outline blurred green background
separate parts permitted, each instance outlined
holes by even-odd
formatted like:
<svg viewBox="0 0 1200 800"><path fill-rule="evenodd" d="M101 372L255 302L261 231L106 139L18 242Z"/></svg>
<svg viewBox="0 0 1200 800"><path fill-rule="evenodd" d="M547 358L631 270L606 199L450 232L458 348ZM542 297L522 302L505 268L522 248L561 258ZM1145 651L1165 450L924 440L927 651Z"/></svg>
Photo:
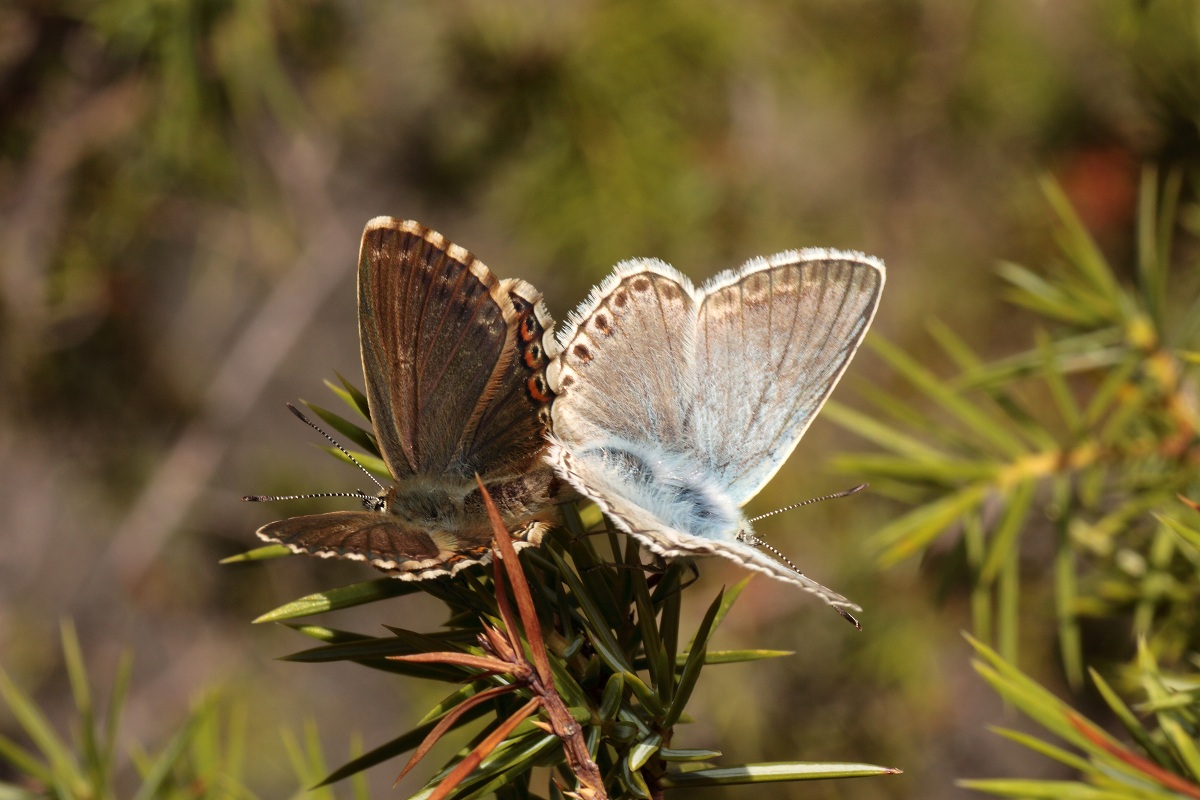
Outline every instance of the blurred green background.
<svg viewBox="0 0 1200 800"><path fill-rule="evenodd" d="M474 252L501 277L523 277L544 291L552 315L561 320L618 259L655 255L698 280L753 256L806 245L862 250L886 260L890 279L872 335L933 360L924 325L936 316L989 356L1031 345L1031 321L1002 303L993 265L1000 259L1043 265L1054 253L1038 178L1055 175L1104 249L1118 260L1129 253L1140 164L1190 162L1200 151L1200 18L1193 2L958 0L751 2L449 2L424 4L320 0L16 0L0 7L0 666L53 713L67 709L56 622L72 617L99 682L113 671L122 647L136 654L126 735L148 743L167 736L205 689L215 686L248 710L255 787L269 797L294 789L278 731L315 718L333 765L344 760L353 734L373 747L421 717L432 689L351 666L282 664L273 658L309 645L290 631L248 624L259 613L305 592L374 575L368 568L298 559L222 568L217 560L255 545L254 529L272 518L337 504L243 505L243 493L354 490L363 477L309 447L318 439L283 410L284 401L332 402L321 382L339 371L359 382L353 271L362 224L379 213L419 220ZM879 572L860 542L903 509L862 494L764 521L759 532L815 577L863 605L860 635L807 595L762 579L750 587L723 628L717 644L798 650L794 658L707 670L679 745L722 749L729 761L859 760L905 769L903 777L780 787L774 797L965 798L954 778L1042 774L1051 768L984 729L1014 722L969 669L964 598L940 596L916 562ZM863 445L820 419L790 462L749 508L757 513L858 482L825 468L834 454ZM441 607L421 597L391 603L392 620L341 615L336 627L437 626ZM1028 621L1022 666L1053 687L1061 683L1049 625ZM865 350L834 397L855 406L856 384L896 389L886 368ZM704 563L692 616L738 569ZM377 796L384 796L399 765L371 773ZM748 787L702 797L749 797Z"/></svg>

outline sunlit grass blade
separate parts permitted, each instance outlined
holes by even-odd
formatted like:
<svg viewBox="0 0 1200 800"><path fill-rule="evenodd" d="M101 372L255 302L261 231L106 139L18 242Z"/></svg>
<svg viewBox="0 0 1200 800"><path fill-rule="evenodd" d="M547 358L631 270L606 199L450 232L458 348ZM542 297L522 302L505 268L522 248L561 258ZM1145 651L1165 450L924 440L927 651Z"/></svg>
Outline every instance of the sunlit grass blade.
<svg viewBox="0 0 1200 800"><path fill-rule="evenodd" d="M1042 190L1061 223L1061 242L1064 250L1078 274L1085 278L1093 301L1094 313L1098 316L1115 320L1120 319L1123 311L1127 311L1126 300L1107 260L1074 209L1069 199L1056 182L1047 177L1041 180ZM1073 294L1077 301L1084 298L1084 292L1077 291Z"/></svg>
<svg viewBox="0 0 1200 800"><path fill-rule="evenodd" d="M757 784L786 781L816 780L834 778L864 777L881 775L900 774L902 770L861 763L817 762L774 762L770 763L755 763L682 772L669 772L659 784L668 789L693 788L747 784Z"/></svg>
<svg viewBox="0 0 1200 800"><path fill-rule="evenodd" d="M142 783L137 792L133 795L132 800L155 800L163 795L163 788L172 777L173 772L185 753L192 737L205 714L211 712L211 706L207 709L202 709L190 715L184 727L173 736L167 745L150 764L148 770L143 770Z"/></svg>
<svg viewBox="0 0 1200 800"><path fill-rule="evenodd" d="M268 560L285 557L293 555L292 551L280 544L269 544L221 559L218 563L223 564L228 564Z"/></svg>
<svg viewBox="0 0 1200 800"><path fill-rule="evenodd" d="M275 622L322 613L329 611L348 608L385 599L421 592L422 588L417 582L384 578L349 585L312 594L287 603L261 615L252 622L256 623Z"/></svg>
<svg viewBox="0 0 1200 800"><path fill-rule="evenodd" d="M1060 652L1063 662L1064 673L1072 687L1077 690L1083 685L1083 646L1076 609L1078 597L1077 584L1077 568L1075 552L1071 546L1064 525L1060 527L1054 561L1054 583L1055 605Z"/></svg>
<svg viewBox="0 0 1200 800"><path fill-rule="evenodd" d="M363 418L370 422L369 402L365 394L352 383L339 373L335 373L342 386L337 386L326 379L325 384L352 409L357 411Z"/></svg>
<svg viewBox="0 0 1200 800"><path fill-rule="evenodd" d="M1169 753L1154 740L1130 709L1096 670L1089 667L1089 674L1096 688L1116 717L1134 740L1160 766L1170 769L1175 763Z"/></svg>
<svg viewBox="0 0 1200 800"><path fill-rule="evenodd" d="M64 620L60 625L60 637L64 660L78 721L77 731L82 767L89 775L91 786L106 786L109 778L108 771L109 763L101 757L101 743L98 738L97 723L86 667L74 626L71 622Z"/></svg>
<svg viewBox="0 0 1200 800"><path fill-rule="evenodd" d="M1047 366L1045 354L1036 348L985 363L953 379L953 385L962 390L1010 383L1023 378L1039 375L1048 366L1064 376L1110 368L1127 357L1129 351L1123 332L1116 327L1108 327L1072 336L1056 335L1052 342L1052 362Z"/></svg>
<svg viewBox="0 0 1200 800"><path fill-rule="evenodd" d="M1019 545L1019 538L1031 508L1034 494L1034 485L1032 481L1021 481L1012 488L1005 498L1005 503L1000 521L989 538L990 545L979 576L980 582L987 586L994 583L1002 567L1010 561L1012 553Z"/></svg>
<svg viewBox="0 0 1200 800"><path fill-rule="evenodd" d="M301 402L344 439L356 445L363 450L378 457L379 453L377 444L375 443L371 434L358 425L323 407L311 402L302 400Z"/></svg>
<svg viewBox="0 0 1200 800"><path fill-rule="evenodd" d="M982 408L957 394L949 388L938 378L897 347L879 339L873 339L873 349L910 382L962 424L975 438L991 447L997 452L1012 458L1024 453L1024 449L1011 434L1004 420L986 412Z"/></svg>
<svg viewBox="0 0 1200 800"><path fill-rule="evenodd" d="M1063 781L1020 779L976 779L957 781L955 785L969 790L1025 800L1123 800L1127 797L1124 793L1073 782Z"/></svg>
<svg viewBox="0 0 1200 800"><path fill-rule="evenodd" d="M998 651L1006 660L1015 661L1018 653L1018 644L1021 592L1020 581L1020 553L1015 547L1007 551L1005 559L1001 566L996 587L996 604L997 617L996 626Z"/></svg>
<svg viewBox="0 0 1200 800"><path fill-rule="evenodd" d="M685 763L710 761L722 756L722 751L703 749L681 749L664 747L659 749L659 754L664 761Z"/></svg>
<svg viewBox="0 0 1200 800"><path fill-rule="evenodd" d="M822 410L822 418L834 422L880 447L896 453L907 459L920 463L944 462L949 456L938 449L915 437L906 435L871 416L861 413L830 400Z"/></svg>
<svg viewBox="0 0 1200 800"><path fill-rule="evenodd" d="M359 466L365 469L381 481L385 483L392 480L390 473L385 462L378 456L364 451L350 451L350 455L348 456L336 447L319 445L318 448L341 461L352 466L357 470ZM350 459L351 455L357 465Z"/></svg>
<svg viewBox="0 0 1200 800"><path fill-rule="evenodd" d="M885 566L890 566L918 553L958 521L963 514L979 505L989 490L986 485L973 485L912 510L882 529L868 539L868 547L878 553L879 562Z"/></svg>
<svg viewBox="0 0 1200 800"><path fill-rule="evenodd" d="M1001 262L997 268L998 275L1012 285L1004 292L1005 299L1012 303L1023 307L1037 314L1082 327L1095 321L1095 315L1089 311L1081 308L1073 301L1072 296L1061 287L1022 266L1009 262Z"/></svg>
<svg viewBox="0 0 1200 800"><path fill-rule="evenodd" d="M46 718L31 699L20 691L5 671L0 670L0 696L4 701L15 720L48 763L48 769L39 771L47 778L47 784L57 784L74 792L84 791L82 787L87 785L85 776L80 769L68 745L60 739Z"/></svg>
<svg viewBox="0 0 1200 800"><path fill-rule="evenodd" d="M1092 763L1076 754L1062 748L1055 746L1027 733L990 726L989 730L1002 737L1015 742L1031 750L1074 769L1084 775L1095 771Z"/></svg>

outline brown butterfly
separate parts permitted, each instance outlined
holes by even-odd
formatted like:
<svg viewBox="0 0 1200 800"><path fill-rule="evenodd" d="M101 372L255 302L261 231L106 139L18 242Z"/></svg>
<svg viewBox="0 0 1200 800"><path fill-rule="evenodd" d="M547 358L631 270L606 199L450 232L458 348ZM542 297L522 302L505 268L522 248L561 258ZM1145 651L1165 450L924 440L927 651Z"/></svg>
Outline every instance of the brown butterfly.
<svg viewBox="0 0 1200 800"><path fill-rule="evenodd" d="M396 484L374 496L362 494L365 510L341 511L295 517L263 525L257 536L306 555L364 561L405 581L449 576L468 566L490 562L492 537L475 477L477 473L503 515L517 547L540 544L558 496L571 491L544 461L552 395L544 373L553 348L551 319L534 287L519 279L499 280L472 254L416 222L378 216L365 226L358 265L358 318L366 394L378 448Z"/></svg>

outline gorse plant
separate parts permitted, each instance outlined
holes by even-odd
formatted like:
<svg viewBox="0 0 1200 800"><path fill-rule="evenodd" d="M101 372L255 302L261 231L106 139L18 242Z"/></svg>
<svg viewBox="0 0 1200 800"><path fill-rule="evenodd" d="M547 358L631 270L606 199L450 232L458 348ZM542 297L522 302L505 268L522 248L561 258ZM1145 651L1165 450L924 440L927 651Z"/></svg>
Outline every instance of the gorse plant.
<svg viewBox="0 0 1200 800"><path fill-rule="evenodd" d="M1195 737L1200 718L1200 674L1192 664L1183 674L1163 674L1149 648L1141 645L1133 672L1144 701L1135 709L1153 717L1154 727L1145 727L1134 712L1096 670L1089 671L1091 679L1113 715L1133 741L1132 746L1121 743L1102 727L1092 722L1027 677L985 645L971 641L979 655L974 668L1008 704L1029 717L1072 748L1066 749L1031 735L1007 729L995 729L998 734L1079 772L1079 780L992 779L961 781L962 786L1001 796L1027 798L1055 798L1070 797L1114 800L1200 798L1200 752Z"/></svg>
<svg viewBox="0 0 1200 800"><path fill-rule="evenodd" d="M63 623L61 635L64 664L70 682L73 714L70 735L61 735L31 695L19 689L5 671L0 670L0 701L7 707L30 745L0 735L0 762L12 770L18 781L0 780L0 796L8 800L51 798L58 800L104 800L127 797L137 800L255 800L258 796L243 782L247 764L246 731L246 707L214 692L196 703L162 747L150 748L140 743L120 743L120 733L133 673L129 652L123 654L105 704L98 700L73 624ZM302 743L285 734L298 784L310 778L323 764L319 743L311 730ZM365 782L355 783L349 796L365 798ZM335 797L331 790L305 794L315 800Z"/></svg>
<svg viewBox="0 0 1200 800"><path fill-rule="evenodd" d="M931 333L961 372L947 381L888 344L874 341L876 351L938 411L937 420L896 396L875 395L875 417L834 406L825 413L889 452L842 458L841 467L870 477L876 489L916 505L880 531L871 543L885 565L925 551L952 530L957 556L944 559L947 575L969 584L975 634L998 645L999 652L974 639L977 670L1002 698L1069 746L1004 729L998 733L1079 772L1077 780L994 779L962 781L962 786L999 795L1026 798L1141 798L1200 797L1200 678L1196 658L1200 588L1200 536L1194 499L1200 492L1200 411L1196 370L1200 360L1200 289L1194 248L1178 254L1177 229L1188 218L1181 170L1161 180L1153 168L1142 174L1134 264L1125 271L1107 261L1055 184L1043 184L1056 216L1062 259L1044 274L1008 263L1001 267L1010 300L1044 320L1033 349L986 363L945 327L935 324ZM1018 620L1035 621L1037 603L1024 601L1041 583L1020 574L1032 562L1038 578L1050 577L1059 645L1067 679L1079 689L1085 672L1133 744L1120 741L1016 669ZM1079 622L1086 616L1119 628L1138 643L1135 661L1108 681L1089 664ZM1144 698L1131 710L1117 690ZM1048 553L1048 570L1037 564Z"/></svg>
<svg viewBox="0 0 1200 800"><path fill-rule="evenodd" d="M1127 274L1108 263L1056 185L1046 181L1044 190L1056 214L1062 259L1044 274L1008 263L1000 267L1009 299L1044 320L1032 349L987 363L942 324L932 324L931 333L960 373L945 380L895 347L875 338L874 349L937 410L936 419L895 395L873 394L873 414L832 406L826 415L887 451L841 458L840 467L870 479L875 490L916 505L880 530L870 544L885 566L923 552L950 530L955 532L956 558L946 559L947 568L970 584L974 631L1011 659L1016 655L1021 602L1033 582L1020 577L1025 555L1051 579L1059 642L1067 676L1078 687L1084 675L1080 628L1081 617L1128 617L1134 633L1148 638L1155 651L1173 661L1195 644L1200 553L1180 532L1189 509L1175 498L1200 492L1200 426L1196 374L1200 316L1196 269L1171 269L1183 176L1175 171L1162 180L1149 168L1141 182L1135 262Z"/></svg>
<svg viewBox="0 0 1200 800"><path fill-rule="evenodd" d="M592 508L585 519L567 504L561 528L547 536L541 547L523 549L518 562L499 517L493 516L497 550L505 556L489 567L465 570L451 578L422 581L374 580L301 598L256 620L285 622L323 644L289 657L304 662L349 661L396 674L462 684L439 702L413 728L331 773L327 784L415 749L404 773L412 770L436 740L477 721L464 748L430 778L417 798L532 797L531 772L535 766L551 770L550 796L660 798L667 789L884 774L896 771L867 764L791 762L712 767L720 752L685 747L676 731L704 666L776 658L790 653L766 650L711 651L709 640L750 578L713 598L697 630L681 632L680 612L691 574L686 564L645 565L634 541L602 528L599 537L587 533L601 519ZM448 617L440 630L429 633L387 625L388 635L375 636L289 622L315 614L424 591L445 603ZM367 431L327 409L309 405L326 423L366 452L354 456L383 475L383 464ZM367 416L366 398L345 382L334 389L351 408ZM270 545L241 558L260 558L289 553L282 545Z"/></svg>

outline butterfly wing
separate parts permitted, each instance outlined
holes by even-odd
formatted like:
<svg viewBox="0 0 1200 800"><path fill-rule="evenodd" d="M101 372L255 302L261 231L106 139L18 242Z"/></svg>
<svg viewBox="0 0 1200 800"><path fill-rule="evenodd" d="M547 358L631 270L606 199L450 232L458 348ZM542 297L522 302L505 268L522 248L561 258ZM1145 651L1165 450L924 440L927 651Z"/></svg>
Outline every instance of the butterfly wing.
<svg viewBox="0 0 1200 800"><path fill-rule="evenodd" d="M752 261L737 272L723 273L697 292L682 275L658 261L624 263L590 295L559 336L559 355L550 368L550 384L557 394L552 410L554 432L547 459L580 493L596 502L617 526L665 558L718 555L816 594L836 609L859 609L847 599L735 538L743 517L738 509L766 483L793 449L840 377L870 324L883 285L883 264L862 255L805 250Z"/></svg>
<svg viewBox="0 0 1200 800"><path fill-rule="evenodd" d="M695 444L699 455L738 507L757 494L787 459L838 382L860 344L875 314L885 278L883 263L860 254L821 250L791 251L749 262L738 271L719 275L703 287L696 332Z"/></svg>
<svg viewBox="0 0 1200 800"><path fill-rule="evenodd" d="M267 524L256 532L265 541L282 544L294 552L324 558L336 558L362 561L404 580L420 580L455 574L465 567L491 561L490 534L470 538L456 537L450 542L447 537L408 525L393 515L368 511L336 511L327 513L299 516ZM515 547L539 544L548 526L534 521L513 533Z"/></svg>
<svg viewBox="0 0 1200 800"><path fill-rule="evenodd" d="M697 306L690 280L657 259L623 262L578 308L557 338L560 352L550 368L550 384L556 395L552 411L554 433L563 441L577 443L602 441L616 437L639 442L679 442L686 437L687 400L693 395L693 323Z"/></svg>
<svg viewBox="0 0 1200 800"><path fill-rule="evenodd" d="M676 507L669 496L631 498L628 484L611 465L599 457L596 450L585 447L574 453L557 441L551 448L548 457L580 493L594 501L619 529L633 536L651 551L666 558L679 557L691 558L717 555L750 569L799 587L817 596L836 609L861 611L860 607L846 598L805 575L787 567L760 550L732 539L715 539L684 532L672 526L664 512Z"/></svg>
<svg viewBox="0 0 1200 800"><path fill-rule="evenodd" d="M533 350L533 368L524 362L529 347L550 324L536 291L523 282L500 283L483 263L459 246L415 222L382 217L369 222L364 232L359 262L359 305L360 339L369 407L382 454L398 483L417 475L470 481L474 474L517 471L533 464L544 445L543 435L547 413L537 413L550 397L535 398L529 393L530 378L545 366L540 344ZM528 342L521 341L523 331L531 336Z"/></svg>
<svg viewBox="0 0 1200 800"><path fill-rule="evenodd" d="M536 289L523 280L505 279L500 282L501 289L509 299L514 309L515 356L501 368L491 394L483 399L479 415L464 437L458 458L464 470L480 474L487 483L491 475L517 475L550 471L539 457L546 446L546 433L550 424L550 404L552 396L545 377L548 358L547 343L552 335L553 322Z"/></svg>

